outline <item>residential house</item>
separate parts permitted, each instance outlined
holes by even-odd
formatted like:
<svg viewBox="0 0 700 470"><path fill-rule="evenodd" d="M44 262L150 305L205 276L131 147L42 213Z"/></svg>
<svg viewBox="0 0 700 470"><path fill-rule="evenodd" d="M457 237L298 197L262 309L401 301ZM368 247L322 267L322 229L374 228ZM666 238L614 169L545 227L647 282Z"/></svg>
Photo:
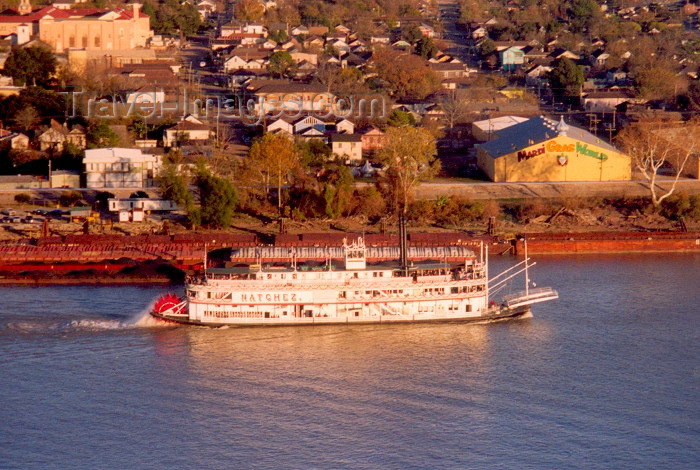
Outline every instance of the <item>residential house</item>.
<svg viewBox="0 0 700 470"><path fill-rule="evenodd" d="M318 36L310 36L301 42L302 46L307 49L314 49L312 48L321 49L324 47L325 41L322 37Z"/></svg>
<svg viewBox="0 0 700 470"><path fill-rule="evenodd" d="M345 26L341 24L339 24L334 28L336 32L347 35L350 34L351 30Z"/></svg>
<svg viewBox="0 0 700 470"><path fill-rule="evenodd" d="M103 148L99 149L86 149L83 161L86 177L86 187L99 189L112 188L144 188L153 186L155 177L163 161L159 155L144 154L141 149L119 148Z"/></svg>
<svg viewBox="0 0 700 470"><path fill-rule="evenodd" d="M611 112L620 104L624 102L630 102L634 100L634 95L628 92L619 90L611 90L609 91L595 91L587 93L583 96L582 103L585 110L592 112Z"/></svg>
<svg viewBox="0 0 700 470"><path fill-rule="evenodd" d="M335 123L335 129L337 133L342 133L353 134L355 127L354 123L347 119L341 119Z"/></svg>
<svg viewBox="0 0 700 470"><path fill-rule="evenodd" d="M384 144L384 132L374 126L370 126L370 127L361 132L362 151L367 152L375 151L383 148Z"/></svg>
<svg viewBox="0 0 700 470"><path fill-rule="evenodd" d="M301 25L296 27L292 28L291 33L291 35L296 36L305 36L310 34L309 30L306 26L302 25Z"/></svg>
<svg viewBox="0 0 700 470"><path fill-rule="evenodd" d="M290 135L294 135L294 126L293 121L289 118L285 116L281 116L270 123L267 127L266 131L271 133L274 132L281 131L285 132Z"/></svg>
<svg viewBox="0 0 700 470"><path fill-rule="evenodd" d="M326 87L320 84L306 84L293 82L277 81L273 82L269 80L269 83L263 83L254 87L253 91L258 102L262 104L264 112L276 108L277 110L281 107L290 112L327 112L330 108L335 99L335 95L327 92Z"/></svg>
<svg viewBox="0 0 700 470"><path fill-rule="evenodd" d="M56 151L60 151L64 150L66 145L71 144L81 149L86 148L86 136L84 131L81 126L76 126L70 131L66 123L62 125L55 120L51 119L49 128L38 137L40 151L46 151L51 150Z"/></svg>
<svg viewBox="0 0 700 470"><path fill-rule="evenodd" d="M319 36L323 36L329 33L329 28L326 26L310 26L309 28L308 26L309 33L310 35Z"/></svg>
<svg viewBox="0 0 700 470"><path fill-rule="evenodd" d="M594 51L591 55L590 60L590 64L594 67L600 69L604 68L607 60L610 58L610 54L601 49Z"/></svg>
<svg viewBox="0 0 700 470"><path fill-rule="evenodd" d="M477 40L485 37L489 34L486 28L482 26L478 26L478 27L472 30L470 34L472 40Z"/></svg>
<svg viewBox="0 0 700 470"><path fill-rule="evenodd" d="M345 159L346 163L354 162L358 162L362 160L362 136L358 134L333 134L330 139L331 143L331 147L333 154Z"/></svg>
<svg viewBox="0 0 700 470"><path fill-rule="evenodd" d="M502 70L507 71L512 71L525 63L525 54L523 50L515 46L511 46L506 49L499 52L499 59L501 64Z"/></svg>
<svg viewBox="0 0 700 470"><path fill-rule="evenodd" d="M298 120L294 123L293 134L301 134L307 130L313 128L321 132L321 133L325 132L325 123L320 119L314 116L304 116Z"/></svg>
<svg viewBox="0 0 700 470"><path fill-rule="evenodd" d="M380 44L389 45L391 41L391 37L389 36L382 35L380 36L371 36L370 39L370 43L373 44Z"/></svg>
<svg viewBox="0 0 700 470"><path fill-rule="evenodd" d="M429 66L442 80L464 78L468 76L468 72L464 64L458 63L452 63L449 62L445 63L430 63Z"/></svg>
<svg viewBox="0 0 700 470"><path fill-rule="evenodd" d="M165 147L172 147L182 143L194 141L205 142L209 140L211 136L210 126L204 123L193 115L188 115L175 125L169 128L164 131L163 142Z"/></svg>
<svg viewBox="0 0 700 470"><path fill-rule="evenodd" d="M606 80L608 83L617 84L624 83L627 81L628 75L624 70L616 67L615 68L609 69L606 73Z"/></svg>
<svg viewBox="0 0 700 470"><path fill-rule="evenodd" d="M15 132L10 132L0 128L0 148L11 150L25 150L29 148L29 137L24 134Z"/></svg>

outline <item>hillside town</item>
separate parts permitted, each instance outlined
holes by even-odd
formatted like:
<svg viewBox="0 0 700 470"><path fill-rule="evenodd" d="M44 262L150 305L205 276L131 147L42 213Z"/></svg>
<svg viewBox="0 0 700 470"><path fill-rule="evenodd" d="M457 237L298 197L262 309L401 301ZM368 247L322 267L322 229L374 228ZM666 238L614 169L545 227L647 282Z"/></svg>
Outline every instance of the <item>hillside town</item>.
<svg viewBox="0 0 700 470"><path fill-rule="evenodd" d="M263 221L296 222L357 216L369 224L382 223L392 214L402 214L416 223L439 220L452 227L524 212L497 201L478 202L455 194L462 185L516 183L579 183L579 198L599 196L588 192L586 183L617 184L634 181L644 184L644 202L634 206L685 224L700 218L700 187L691 183L700 179L700 4L692 1L616 1L572 0L561 2L518 0L362 0L349 5L321 0L257 0L71 1L3 0L0 16L0 188L11 192L16 201L35 205L68 201L127 214L113 214L120 221L138 220L131 205L119 203L119 199L158 199L154 211L179 209L187 227L228 228L238 213ZM442 188L423 198L415 197L418 184L433 180ZM534 217L573 213L575 208L551 205Z"/></svg>

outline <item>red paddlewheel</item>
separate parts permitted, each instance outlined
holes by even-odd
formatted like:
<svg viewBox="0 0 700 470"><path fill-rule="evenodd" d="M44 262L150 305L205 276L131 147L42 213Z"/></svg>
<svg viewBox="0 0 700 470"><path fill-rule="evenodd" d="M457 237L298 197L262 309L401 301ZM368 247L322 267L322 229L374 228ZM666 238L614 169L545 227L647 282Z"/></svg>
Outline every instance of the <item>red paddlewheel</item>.
<svg viewBox="0 0 700 470"><path fill-rule="evenodd" d="M166 312L173 313L180 313L181 308L174 310L172 309L182 302L176 295L172 294L166 294L158 299L155 304L153 310L157 313L161 314Z"/></svg>

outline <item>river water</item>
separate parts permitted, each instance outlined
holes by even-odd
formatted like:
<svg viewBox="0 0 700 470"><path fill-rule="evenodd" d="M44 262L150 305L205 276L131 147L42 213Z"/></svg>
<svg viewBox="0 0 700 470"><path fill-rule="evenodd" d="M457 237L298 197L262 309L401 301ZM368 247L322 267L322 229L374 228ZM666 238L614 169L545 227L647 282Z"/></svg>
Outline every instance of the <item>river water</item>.
<svg viewBox="0 0 700 470"><path fill-rule="evenodd" d="M225 329L161 326L146 315L149 306L166 288L113 287L0 288L0 469L50 468L196 468L219 469L260 468L508 468L699 468L700 456L700 255L648 255L591 257L539 257L532 274L538 284L558 288L560 300L535 306L532 318L492 324L333 326L311 328ZM512 258L494 258L491 273L514 263Z"/></svg>

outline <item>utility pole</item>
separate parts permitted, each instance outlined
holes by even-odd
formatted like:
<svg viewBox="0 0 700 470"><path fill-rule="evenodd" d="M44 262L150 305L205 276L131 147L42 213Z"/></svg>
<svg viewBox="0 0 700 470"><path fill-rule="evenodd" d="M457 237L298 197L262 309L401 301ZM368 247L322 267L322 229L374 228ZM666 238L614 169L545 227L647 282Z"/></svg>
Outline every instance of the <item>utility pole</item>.
<svg viewBox="0 0 700 470"><path fill-rule="evenodd" d="M595 113L590 113L586 115L589 117L589 132L591 132L595 135L597 135L597 126L600 121Z"/></svg>

